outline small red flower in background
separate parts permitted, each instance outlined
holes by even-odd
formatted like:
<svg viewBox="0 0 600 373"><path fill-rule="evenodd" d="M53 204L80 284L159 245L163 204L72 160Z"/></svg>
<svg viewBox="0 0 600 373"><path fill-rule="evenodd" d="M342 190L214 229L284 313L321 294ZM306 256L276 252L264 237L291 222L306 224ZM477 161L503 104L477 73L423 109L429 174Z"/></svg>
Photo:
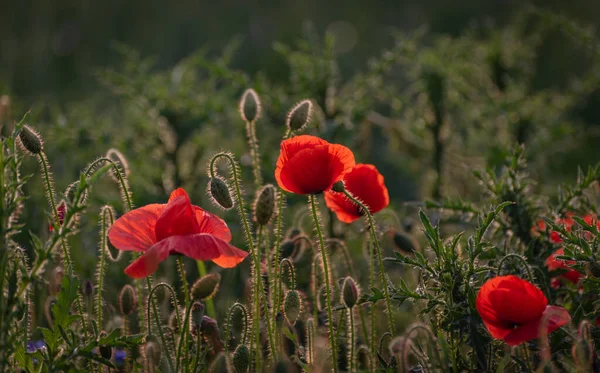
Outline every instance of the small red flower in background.
<svg viewBox="0 0 600 373"><path fill-rule="evenodd" d="M345 189L356 198L366 205L371 213L375 213L387 207L389 203L389 196L388 191L384 183L384 178L378 171L375 166L367 164L357 164L348 173L344 174L343 178ZM363 216L358 206L352 202L342 193L333 192L329 190L325 192L325 200L326 204L336 215L339 220L345 223L350 223L362 217Z"/></svg>
<svg viewBox="0 0 600 373"><path fill-rule="evenodd" d="M553 271L561 269L567 271L560 275L560 277L576 285L583 276L579 271L573 270L570 266L576 263L573 261L562 260L555 257L559 256L564 255L564 249L560 248L547 258L545 264L549 271ZM560 281L556 277L552 279L552 287L556 288L560 286Z"/></svg>
<svg viewBox="0 0 600 373"><path fill-rule="evenodd" d="M63 202L61 202L57 207L57 213L59 221L59 228L63 224L66 211L66 204ZM51 233L54 229L54 227L52 223L50 223L48 228Z"/></svg>
<svg viewBox="0 0 600 373"><path fill-rule="evenodd" d="M489 280L480 288L476 301L476 307L487 329L493 338L502 340L510 346L514 346L539 337L541 322L546 321L547 334L570 322L570 316L564 308L555 306L549 306L547 299L541 290L529 282L512 275L495 277Z"/></svg>
<svg viewBox="0 0 600 373"><path fill-rule="evenodd" d="M355 164L354 154L345 146L330 143L317 137L306 135L301 135L282 141L280 148L280 154L276 166L275 177L279 186L286 191L298 194L317 194L329 190L336 181L340 180L344 173L348 172Z"/></svg>
<svg viewBox="0 0 600 373"><path fill-rule="evenodd" d="M235 266L244 260L248 253L229 244L231 238L231 234L225 222L216 216L205 211L199 207L192 205L185 190L180 188L172 192L167 204L151 204L128 212L115 221L108 234L111 244L120 250L144 252L144 254L133 262L125 269L125 273L133 278L143 278L155 272L158 268L159 263L167 259L170 254L181 254L196 260L211 260L221 267L230 268Z"/></svg>

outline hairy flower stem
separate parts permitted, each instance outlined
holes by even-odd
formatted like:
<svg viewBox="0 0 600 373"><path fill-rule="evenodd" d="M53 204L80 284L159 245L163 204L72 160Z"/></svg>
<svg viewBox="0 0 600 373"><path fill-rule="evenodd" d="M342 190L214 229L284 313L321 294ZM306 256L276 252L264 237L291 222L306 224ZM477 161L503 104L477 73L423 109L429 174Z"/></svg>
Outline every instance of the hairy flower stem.
<svg viewBox="0 0 600 373"><path fill-rule="evenodd" d="M283 207L285 198L283 190L280 190L278 201L276 231L275 236L275 255L273 261L273 273L279 273L280 257L280 249L282 234ZM271 276L271 286L273 297L273 308L272 317L273 325L276 325L277 315L280 309L281 302L280 297L281 290L280 289L281 283L276 276Z"/></svg>
<svg viewBox="0 0 600 373"><path fill-rule="evenodd" d="M268 315L268 306L267 301L264 296L264 290L263 283L260 277L260 260L258 251L253 240L249 222L244 207L237 167L235 161L232 156L226 153L218 153L211 159L209 167L210 177L215 178L215 162L221 157L226 158L229 162L235 189L235 193L240 215L242 221L247 242L254 265L255 286L258 287L253 291L259 293L259 298L263 299L265 315ZM277 355L275 347L272 326L269 317L265 317L269 339L270 349L274 356L274 362ZM260 322L260 313L255 316L255 322Z"/></svg>
<svg viewBox="0 0 600 373"><path fill-rule="evenodd" d="M262 180L260 162L260 157L258 141L256 134L256 124L254 120L246 123L246 129L252 160L253 166L253 170L255 186L256 190L258 190L262 184Z"/></svg>
<svg viewBox="0 0 600 373"><path fill-rule="evenodd" d="M175 307L178 326L181 325L181 320L179 320L179 314L178 310L179 308L175 292L171 286L165 283L161 283L153 287L148 279L147 283L150 290L148 295L147 308L147 329L148 335L152 335L152 330L150 318L151 318L151 305L154 316L156 326L157 326L162 346L162 351L166 351L163 355L167 360L171 372L176 372L175 365L172 360L171 356L168 352L169 350L156 305L154 301L154 292L160 287L166 287L169 291Z"/></svg>
<svg viewBox="0 0 600 373"><path fill-rule="evenodd" d="M114 221L114 217L111 208L104 208L102 211L101 236L101 240L100 261L98 269L97 288L96 311L97 323L98 327L102 329L103 321L103 297L102 299L103 291L105 270L106 250L108 250L107 245L107 229Z"/></svg>
<svg viewBox="0 0 600 373"><path fill-rule="evenodd" d="M204 300L204 304L205 303L208 316L212 318L216 318L216 313L213 300L212 299L208 299ZM207 274L206 266L205 265L203 261L196 261L199 274L200 278L201 278Z"/></svg>
<svg viewBox="0 0 600 373"><path fill-rule="evenodd" d="M42 167L42 171L45 183L46 193L52 209L53 219L53 223L60 227L60 221L54 194L54 189L52 180L50 174L48 162L44 152L40 152L37 156ZM67 269L69 276L73 278L73 270L74 272L72 261L69 250L64 238L61 238L60 241L63 252L65 262L64 264ZM76 298L76 302L77 312L79 313L85 338L87 340L88 336L87 325L81 298L79 294Z"/></svg>
<svg viewBox="0 0 600 373"><path fill-rule="evenodd" d="M329 274L328 260L318 210L315 195L311 194L309 197L309 202L311 206L313 220L316 232L319 242L324 270L326 295L326 304L328 319L327 321L329 330L329 338L332 356L333 371L337 373L338 369L337 350L335 335L333 328L333 317L331 301L331 292Z"/></svg>
<svg viewBox="0 0 600 373"><path fill-rule="evenodd" d="M387 310L388 315L389 329L393 336L395 332L391 303L391 299L389 293L388 284L385 278L385 272L382 255L382 250L376 233L374 220L368 208L361 202L351 195L348 191L344 191L345 196L361 208L361 211L366 215L372 242L374 244L376 252L379 270L381 285L383 288Z"/></svg>
<svg viewBox="0 0 600 373"><path fill-rule="evenodd" d="M348 329L348 357L350 369L350 372L353 373L355 372L355 363L356 359L355 354L355 336L354 313L354 307L348 309L348 324L349 322Z"/></svg>
<svg viewBox="0 0 600 373"><path fill-rule="evenodd" d="M182 256L178 256L177 260L179 273L180 273L182 284L184 291L184 301L186 313L183 322L178 348L176 364L177 370L175 371L179 372L180 364L182 360L182 349L185 344L185 352L183 352L183 360L187 362L188 341L188 337L189 333L188 328L189 321L191 308L191 304L190 300L189 289L184 266Z"/></svg>

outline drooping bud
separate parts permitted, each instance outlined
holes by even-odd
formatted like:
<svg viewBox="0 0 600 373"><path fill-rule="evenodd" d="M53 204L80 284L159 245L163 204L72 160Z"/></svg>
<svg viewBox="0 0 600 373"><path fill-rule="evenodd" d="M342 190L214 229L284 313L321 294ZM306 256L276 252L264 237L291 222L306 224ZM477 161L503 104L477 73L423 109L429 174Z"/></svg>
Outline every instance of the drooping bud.
<svg viewBox="0 0 600 373"><path fill-rule="evenodd" d="M393 232L393 240L396 247L401 251L405 253L411 253L415 251L418 251L420 247L417 241L411 236L405 233L399 232Z"/></svg>
<svg viewBox="0 0 600 373"><path fill-rule="evenodd" d="M43 149L43 142L40 135L33 129L27 125L24 125L21 130L19 134L19 142L23 150L31 154L32 155L36 155L41 153Z"/></svg>
<svg viewBox="0 0 600 373"><path fill-rule="evenodd" d="M137 306L137 297L136 293L134 289L131 285L127 284L122 289L119 295L119 305L120 311L124 316L128 316L132 314L135 310Z"/></svg>
<svg viewBox="0 0 600 373"><path fill-rule="evenodd" d="M343 181L339 180L340 181L335 182L332 187L332 190L335 192L343 193L345 190L345 186Z"/></svg>
<svg viewBox="0 0 600 373"><path fill-rule="evenodd" d="M199 328L202 323L205 311L205 308L203 304L199 302L195 302L192 306L191 313L192 325Z"/></svg>
<svg viewBox="0 0 600 373"><path fill-rule="evenodd" d="M199 301L209 299L215 296L219 289L221 279L221 275L218 273L211 273L202 277L196 281L192 287L191 292L193 299Z"/></svg>
<svg viewBox="0 0 600 373"><path fill-rule="evenodd" d="M113 148L112 148L108 150L106 154L106 158L108 158L112 160L122 173L126 176L128 176L130 172L129 166L127 161L123 154L118 150ZM113 169L113 177L115 171Z"/></svg>
<svg viewBox="0 0 600 373"><path fill-rule="evenodd" d="M294 238L304 233L302 231L301 229L296 227L292 227L287 234L287 237L290 239Z"/></svg>
<svg viewBox="0 0 600 373"><path fill-rule="evenodd" d="M309 99L305 99L296 104L289 112L287 116L286 123L287 126L290 130L295 131L301 130L303 128L310 122L312 113L312 103Z"/></svg>
<svg viewBox="0 0 600 373"><path fill-rule="evenodd" d="M225 180L218 176L217 177L211 178L208 184L208 192L214 204L226 210L230 209L234 206L229 187Z"/></svg>
<svg viewBox="0 0 600 373"><path fill-rule="evenodd" d="M160 346L153 341L151 341L146 343L144 350L144 355L146 359L149 366L155 368L159 366L161 358L161 353Z"/></svg>
<svg viewBox="0 0 600 373"><path fill-rule="evenodd" d="M280 248L281 258L290 258L294 254L296 246L296 243L292 240L286 240L281 243Z"/></svg>
<svg viewBox="0 0 600 373"><path fill-rule="evenodd" d="M259 119L261 115L261 103L258 94L252 89L247 89L243 94L240 101L239 105L239 109L242 119L246 122L252 122Z"/></svg>
<svg viewBox="0 0 600 373"><path fill-rule="evenodd" d="M258 190L254 204L254 219L258 224L263 226L267 225L274 215L276 202L276 193L275 188L272 184L267 184Z"/></svg>
<svg viewBox="0 0 600 373"><path fill-rule="evenodd" d="M248 347L244 344L239 344L233 354L232 360L234 368L237 373L247 373L250 363L250 352Z"/></svg>
<svg viewBox="0 0 600 373"><path fill-rule="evenodd" d="M220 333L217 321L207 316L204 316L202 322L200 326L200 332L204 335L207 340L209 340L213 347L213 350L217 353L221 352L224 347L222 342L220 338Z"/></svg>
<svg viewBox="0 0 600 373"><path fill-rule="evenodd" d="M346 277L342 286L342 301L346 308L350 308L354 307L357 303L360 295L360 291L354 280L350 277Z"/></svg>
<svg viewBox="0 0 600 373"><path fill-rule="evenodd" d="M94 287L93 283L89 280L86 280L83 285L82 291L84 296L88 297L88 298L93 296L94 292Z"/></svg>
<svg viewBox="0 0 600 373"><path fill-rule="evenodd" d="M284 300L284 314L287 320L291 325L295 324L300 314L302 303L300 296L296 290L291 290L286 293Z"/></svg>

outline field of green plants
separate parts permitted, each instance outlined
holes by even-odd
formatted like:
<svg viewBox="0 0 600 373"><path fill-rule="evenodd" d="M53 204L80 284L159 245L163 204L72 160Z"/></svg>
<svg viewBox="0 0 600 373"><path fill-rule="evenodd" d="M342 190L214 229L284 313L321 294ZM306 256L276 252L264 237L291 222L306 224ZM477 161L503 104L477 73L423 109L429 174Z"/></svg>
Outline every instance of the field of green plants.
<svg viewBox="0 0 600 373"><path fill-rule="evenodd" d="M394 43L350 74L341 71L343 59L336 36L309 28L298 42L274 44L290 76L284 81L248 71L233 62L241 44L238 39L223 47L217 56L201 50L166 68L129 46L117 45L121 61L116 67L96 69L92 78L109 93L67 103L32 102L7 94L0 95L0 372L126 372L317 372L600 372L600 209L600 45L594 28L544 9L525 7L505 26L477 22L459 35L436 34L423 27L410 31L392 31ZM548 40L560 40L577 70L565 74L543 55ZM540 84L539 76L557 70L556 79Z"/></svg>

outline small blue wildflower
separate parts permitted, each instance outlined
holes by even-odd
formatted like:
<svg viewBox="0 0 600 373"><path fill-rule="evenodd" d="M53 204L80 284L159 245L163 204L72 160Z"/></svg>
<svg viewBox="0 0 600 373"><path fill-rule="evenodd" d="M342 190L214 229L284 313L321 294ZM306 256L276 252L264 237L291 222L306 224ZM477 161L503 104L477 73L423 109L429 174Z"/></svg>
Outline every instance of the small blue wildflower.
<svg viewBox="0 0 600 373"><path fill-rule="evenodd" d="M27 352L28 353L32 353L36 352L36 350L35 343L32 341L28 341L26 346Z"/></svg>
<svg viewBox="0 0 600 373"><path fill-rule="evenodd" d="M126 358L126 351L117 349L114 354L115 362L118 366L122 366L125 364Z"/></svg>

